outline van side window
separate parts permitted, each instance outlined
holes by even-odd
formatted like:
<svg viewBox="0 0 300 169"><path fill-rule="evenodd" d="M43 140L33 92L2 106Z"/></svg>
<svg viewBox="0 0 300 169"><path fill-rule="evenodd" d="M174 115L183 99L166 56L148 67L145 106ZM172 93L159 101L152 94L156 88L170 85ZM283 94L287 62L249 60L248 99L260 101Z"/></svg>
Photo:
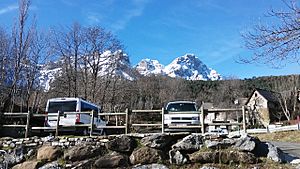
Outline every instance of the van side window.
<svg viewBox="0 0 300 169"><path fill-rule="evenodd" d="M81 110L82 112L86 112L94 110L96 114L97 112L98 114L98 108L94 106L87 104L83 102L81 102Z"/></svg>

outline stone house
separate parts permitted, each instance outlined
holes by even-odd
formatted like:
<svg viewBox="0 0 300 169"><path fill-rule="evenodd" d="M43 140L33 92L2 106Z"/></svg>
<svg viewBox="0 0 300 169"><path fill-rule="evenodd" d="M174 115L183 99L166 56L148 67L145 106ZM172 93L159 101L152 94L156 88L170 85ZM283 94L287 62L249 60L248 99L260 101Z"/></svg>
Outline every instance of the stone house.
<svg viewBox="0 0 300 169"><path fill-rule="evenodd" d="M247 119L250 124L254 124L258 123L261 124L266 127L270 124L277 121L282 120L284 117L280 104L280 94L275 92L270 91L261 89L255 89L250 96L245 104L247 107L248 111L247 115Z"/></svg>

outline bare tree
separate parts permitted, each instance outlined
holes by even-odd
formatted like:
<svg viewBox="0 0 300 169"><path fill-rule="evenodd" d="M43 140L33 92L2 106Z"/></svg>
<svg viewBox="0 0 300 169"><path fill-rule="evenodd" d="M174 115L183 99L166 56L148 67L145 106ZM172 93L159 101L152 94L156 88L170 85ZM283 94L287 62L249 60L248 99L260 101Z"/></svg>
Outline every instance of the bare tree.
<svg viewBox="0 0 300 169"><path fill-rule="evenodd" d="M274 67L279 67L283 66L288 61L295 62L295 61L299 63L300 57L299 59L300 37L300 10L297 3L297 0L285 0L281 1L285 4L286 9L281 11L271 9L267 15L267 16L271 18L279 21L279 25L258 24L250 31L245 33L242 35L245 41L245 46L254 52L253 57L244 57L239 59L244 63L261 63L273 66Z"/></svg>
<svg viewBox="0 0 300 169"><path fill-rule="evenodd" d="M91 84L90 89L91 100L95 102L97 91L100 87L98 85L99 80L98 80L100 71L106 70L108 72L104 75L107 77L106 80L102 78L104 86L104 88L101 88L103 92L106 92L106 89L110 83L110 76L113 70L114 69L110 69L113 65L115 63L113 59L114 56L113 53L118 50L122 49L122 45L113 34L105 30L99 26L85 28L85 32L84 36L86 37L85 46L85 54L82 56L86 66L87 66L89 71L91 75L91 81L90 79Z"/></svg>
<svg viewBox="0 0 300 169"><path fill-rule="evenodd" d="M53 39L53 46L52 46L54 54L58 55L58 56L62 57L63 61L64 73L66 73L68 88L68 96L72 96L77 97L78 95L77 85L78 73L78 61L80 57L82 54L82 49L81 49L83 41L82 31L82 27L77 23L75 23L70 27L66 28L60 28L60 30L57 30L53 31L54 36Z"/></svg>
<svg viewBox="0 0 300 169"><path fill-rule="evenodd" d="M30 0L20 0L19 3L19 16L18 21L15 25L12 32L12 45L10 53L13 68L12 69L12 77L11 94L10 92L11 100L11 106L10 111L13 111L18 87L22 83L21 78L21 73L24 68L25 64L26 66L26 61L28 57L33 37L33 29L34 25L31 25L31 27L26 27L26 25L28 17L28 12L30 4Z"/></svg>

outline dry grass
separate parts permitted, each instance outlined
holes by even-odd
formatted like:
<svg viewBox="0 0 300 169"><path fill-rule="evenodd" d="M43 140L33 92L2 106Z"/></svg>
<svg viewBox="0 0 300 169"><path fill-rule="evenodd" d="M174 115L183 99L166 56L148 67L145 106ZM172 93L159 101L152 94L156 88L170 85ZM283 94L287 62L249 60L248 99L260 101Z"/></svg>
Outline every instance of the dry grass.
<svg viewBox="0 0 300 169"><path fill-rule="evenodd" d="M283 132L278 132L262 134L252 134L250 135L255 136L257 137L262 141L276 141L289 142L300 143L300 131L287 131Z"/></svg>

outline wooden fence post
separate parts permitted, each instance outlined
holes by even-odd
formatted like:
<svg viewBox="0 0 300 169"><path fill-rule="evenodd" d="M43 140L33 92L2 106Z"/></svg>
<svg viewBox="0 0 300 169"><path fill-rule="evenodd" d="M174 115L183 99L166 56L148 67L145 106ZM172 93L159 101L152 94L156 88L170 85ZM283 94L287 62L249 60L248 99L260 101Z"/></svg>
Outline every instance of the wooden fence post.
<svg viewBox="0 0 300 169"><path fill-rule="evenodd" d="M129 119L129 110L130 109L126 108L125 113L126 113L125 118L125 124L126 122L125 126L126 124L125 129L125 134L128 134L129 128L129 123L128 125Z"/></svg>
<svg viewBox="0 0 300 169"><path fill-rule="evenodd" d="M161 129L162 131L160 132L164 133L164 116L165 112L164 114L164 108L162 108L162 124Z"/></svg>
<svg viewBox="0 0 300 169"><path fill-rule="evenodd" d="M58 111L57 114L57 121L56 128L55 137L57 137L59 133L59 128L60 114L62 112Z"/></svg>
<svg viewBox="0 0 300 169"><path fill-rule="evenodd" d="M300 130L300 118L298 114L297 119L297 130Z"/></svg>
<svg viewBox="0 0 300 169"><path fill-rule="evenodd" d="M246 130L246 123L245 110L245 106L242 106L242 110L243 122L243 129L244 133L248 132Z"/></svg>
<svg viewBox="0 0 300 169"><path fill-rule="evenodd" d="M91 117L91 121L90 126L91 124L90 129L90 138L92 135L94 123L94 110L92 110L91 114L92 112Z"/></svg>
<svg viewBox="0 0 300 169"><path fill-rule="evenodd" d="M204 117L205 119L204 110L204 103L203 101L200 109L200 117L198 117L202 119L200 120L201 124L201 130L202 134L205 134L205 130Z"/></svg>
<svg viewBox="0 0 300 169"><path fill-rule="evenodd" d="M25 134L25 138L27 138L29 134L30 126L30 122L31 114L30 110L28 110L26 123Z"/></svg>

